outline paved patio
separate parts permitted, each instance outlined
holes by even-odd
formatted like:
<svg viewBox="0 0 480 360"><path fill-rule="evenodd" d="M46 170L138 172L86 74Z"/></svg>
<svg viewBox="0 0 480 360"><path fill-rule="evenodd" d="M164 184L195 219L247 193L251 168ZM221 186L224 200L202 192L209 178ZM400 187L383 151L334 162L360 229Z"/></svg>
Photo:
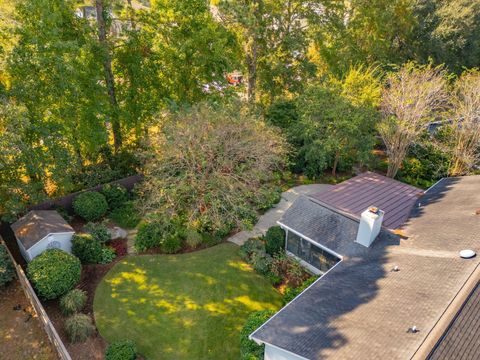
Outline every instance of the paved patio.
<svg viewBox="0 0 480 360"><path fill-rule="evenodd" d="M264 235L269 227L276 225L277 222L300 195L311 195L324 190L332 186L327 184L313 184L309 185L302 185L294 187L282 193L280 202L273 208L267 211L264 215L260 216L259 220L252 230L246 231L242 231L230 237L228 240L229 241L238 245L242 245L247 239Z"/></svg>

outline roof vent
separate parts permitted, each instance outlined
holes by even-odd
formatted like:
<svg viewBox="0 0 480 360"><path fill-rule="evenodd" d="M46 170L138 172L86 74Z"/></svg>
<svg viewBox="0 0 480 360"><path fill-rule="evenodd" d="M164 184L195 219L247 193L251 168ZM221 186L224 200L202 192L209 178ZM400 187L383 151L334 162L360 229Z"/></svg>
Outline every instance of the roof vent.
<svg viewBox="0 0 480 360"><path fill-rule="evenodd" d="M407 333L415 333L419 332L419 330L415 325L411 327L407 330Z"/></svg>
<svg viewBox="0 0 480 360"><path fill-rule="evenodd" d="M461 250L459 254L461 258L468 259L475 257L476 255L475 251L468 249L463 249L465 250Z"/></svg>
<svg viewBox="0 0 480 360"><path fill-rule="evenodd" d="M377 207L371 206L361 214L361 217L359 227L357 234L356 242L368 248L373 242L380 232L384 216L384 212Z"/></svg>

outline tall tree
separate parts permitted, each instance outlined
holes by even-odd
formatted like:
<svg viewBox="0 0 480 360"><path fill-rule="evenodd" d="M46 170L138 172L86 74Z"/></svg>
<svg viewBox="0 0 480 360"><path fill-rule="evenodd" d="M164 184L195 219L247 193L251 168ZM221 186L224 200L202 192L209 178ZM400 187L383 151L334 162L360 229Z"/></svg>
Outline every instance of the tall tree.
<svg viewBox="0 0 480 360"><path fill-rule="evenodd" d="M106 142L105 130L102 120L104 100L99 82L101 74L97 70L93 53L90 29L84 21L74 16L74 2L57 0L23 0L17 4L15 34L17 41L8 59L8 71L11 83L10 94L17 102L26 108L30 123L29 130L25 133L26 139L36 151L36 156L42 158L42 166L34 167L26 166L27 176L34 180L56 178L57 183L67 178L71 172L61 166L64 162L55 160L67 157L66 164L74 164L80 169Z"/></svg>
<svg viewBox="0 0 480 360"><path fill-rule="evenodd" d="M383 65L400 64L411 58L410 44L416 21L414 14L415 0L353 0L349 1L330 1L322 2L322 6L318 12L319 21L312 23L312 30L314 34L316 47L320 55L319 65L325 70L338 74L344 73L353 65L378 63Z"/></svg>
<svg viewBox="0 0 480 360"><path fill-rule="evenodd" d="M446 88L446 73L442 67L423 66L419 67L412 63L407 63L397 72L390 73L387 77L387 83L382 95L381 109L382 113L382 120L379 125L379 131L387 150L388 160L388 166L387 177L395 177L411 145L418 140L421 134L426 131L426 126L429 121L433 121L435 113L446 108L448 98Z"/></svg>
<svg viewBox="0 0 480 360"><path fill-rule="evenodd" d="M219 15L225 25L234 31L242 45L244 56L243 62L247 80L247 100L251 102L261 99L270 104L275 97L298 93L314 70L312 63L308 59L307 52L309 43L308 30L308 24L315 13L317 1L295 0L224 0L219 2Z"/></svg>
<svg viewBox="0 0 480 360"><path fill-rule="evenodd" d="M450 148L452 152L452 163L449 171L451 175L456 176L465 174L476 166L480 159L480 71L467 71L456 81L453 102L453 118L451 144Z"/></svg>
<svg viewBox="0 0 480 360"><path fill-rule="evenodd" d="M430 58L437 64L445 64L449 70L458 74L462 72L464 68L480 67L480 3L476 0L420 0L415 7L415 15L417 22L415 33L415 39L410 43L416 60L426 62Z"/></svg>
<svg viewBox="0 0 480 360"><path fill-rule="evenodd" d="M110 45L109 41L107 39L107 34L108 30L107 23L108 9L105 8L104 4L104 0L95 0L96 13L98 29L98 37L103 61L103 65L105 77L105 81L111 108L110 111L110 120L112 128L114 143L114 147L117 152L122 145L122 136L120 122L120 109L117 100L114 75L112 69L112 59Z"/></svg>

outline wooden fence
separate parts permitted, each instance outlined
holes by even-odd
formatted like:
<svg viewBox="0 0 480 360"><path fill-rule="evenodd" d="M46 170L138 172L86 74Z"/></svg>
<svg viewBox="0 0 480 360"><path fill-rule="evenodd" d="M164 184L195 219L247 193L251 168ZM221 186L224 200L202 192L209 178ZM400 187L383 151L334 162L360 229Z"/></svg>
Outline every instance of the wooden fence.
<svg viewBox="0 0 480 360"><path fill-rule="evenodd" d="M5 247L13 263L17 273L18 278L26 296L35 310L38 317L42 323L50 341L57 352L61 360L72 360L72 359L61 339L54 326L33 289L21 266L17 264L10 251L3 240L0 235L0 244Z"/></svg>
<svg viewBox="0 0 480 360"><path fill-rule="evenodd" d="M107 184L102 184L94 187L73 193L69 194L59 198L46 201L39 204L33 205L28 207L28 210L50 210L55 209L60 207L72 212L72 204L75 197L84 192L89 191L99 191ZM133 188L135 184L142 180L143 176L139 174L128 177L114 181L113 181L108 184L119 184L126 187L129 191Z"/></svg>

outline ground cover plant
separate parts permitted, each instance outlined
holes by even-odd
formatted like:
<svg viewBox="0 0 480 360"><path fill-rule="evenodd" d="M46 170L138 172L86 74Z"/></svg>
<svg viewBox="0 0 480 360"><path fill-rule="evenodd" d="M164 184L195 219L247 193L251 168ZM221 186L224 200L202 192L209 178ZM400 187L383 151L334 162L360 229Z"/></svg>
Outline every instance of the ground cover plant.
<svg viewBox="0 0 480 360"><path fill-rule="evenodd" d="M110 342L127 338L133 341L141 354L150 359L238 359L239 349L239 334L250 312L262 310L278 310L281 303L281 296L269 283L265 278L255 273L238 255L238 247L232 244L221 244L204 250L178 255L146 255L126 258L113 267L97 288L94 301L94 310L97 327L103 337Z"/></svg>

